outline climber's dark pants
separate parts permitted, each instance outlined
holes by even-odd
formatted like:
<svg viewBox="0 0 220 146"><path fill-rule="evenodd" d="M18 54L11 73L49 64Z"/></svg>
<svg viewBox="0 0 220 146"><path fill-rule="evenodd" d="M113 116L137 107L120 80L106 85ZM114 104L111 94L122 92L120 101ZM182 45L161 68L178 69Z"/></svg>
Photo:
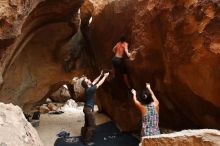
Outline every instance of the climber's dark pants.
<svg viewBox="0 0 220 146"><path fill-rule="evenodd" d="M115 56L112 58L112 63L114 68L116 71L117 73L118 71L122 74L127 74L127 70L124 60L124 58L120 58Z"/></svg>
<svg viewBox="0 0 220 146"><path fill-rule="evenodd" d="M83 110L85 117L85 123L83 128L82 126L81 133L83 140L83 142L86 143L92 142L92 138L95 130L96 125L95 124L95 118L94 113L92 108L90 107L85 106Z"/></svg>

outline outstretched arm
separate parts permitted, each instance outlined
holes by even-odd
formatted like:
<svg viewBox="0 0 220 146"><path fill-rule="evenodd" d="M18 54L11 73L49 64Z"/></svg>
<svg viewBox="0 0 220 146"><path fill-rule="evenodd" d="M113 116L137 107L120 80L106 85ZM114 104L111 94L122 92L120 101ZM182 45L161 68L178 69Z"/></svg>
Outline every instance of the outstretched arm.
<svg viewBox="0 0 220 146"><path fill-rule="evenodd" d="M149 83L146 83L146 89L147 87L152 95L152 98L156 106L160 105L159 104L159 102L156 97L151 88Z"/></svg>
<svg viewBox="0 0 220 146"><path fill-rule="evenodd" d="M128 48L128 44L126 43L124 47L125 47L125 52L126 54L130 59L131 53L129 53Z"/></svg>
<svg viewBox="0 0 220 146"><path fill-rule="evenodd" d="M96 85L97 88L99 88L104 82L107 77L108 77L109 73L105 73L103 77Z"/></svg>
<svg viewBox="0 0 220 146"><path fill-rule="evenodd" d="M125 47L125 52L128 57L130 60L134 60L137 53L137 50L136 49L130 52L128 50L128 44L126 44Z"/></svg>
<svg viewBox="0 0 220 146"><path fill-rule="evenodd" d="M146 113L145 107L137 100L136 93L136 92L133 88L131 91L133 95L133 99L135 104L140 111L141 111L143 117Z"/></svg>
<svg viewBox="0 0 220 146"><path fill-rule="evenodd" d="M137 99L136 94L136 90L132 89L131 91L133 95L133 99L135 103L136 106L139 107L141 106L141 104Z"/></svg>
<svg viewBox="0 0 220 146"><path fill-rule="evenodd" d="M103 74L103 69L100 74L92 83L94 85L98 82L100 78Z"/></svg>
<svg viewBox="0 0 220 146"><path fill-rule="evenodd" d="M116 51L117 44L113 47L112 51L115 53Z"/></svg>

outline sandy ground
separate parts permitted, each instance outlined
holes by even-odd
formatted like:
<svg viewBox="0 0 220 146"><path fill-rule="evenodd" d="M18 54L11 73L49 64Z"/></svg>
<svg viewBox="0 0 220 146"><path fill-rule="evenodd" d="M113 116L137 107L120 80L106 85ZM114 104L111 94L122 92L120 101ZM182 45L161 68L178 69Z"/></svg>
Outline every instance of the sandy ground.
<svg viewBox="0 0 220 146"><path fill-rule="evenodd" d="M72 136L79 136L81 127L84 125L84 121L83 106L78 106L77 108L72 111L66 111L62 114L58 115L46 114L41 114L40 121L40 126L36 128L41 139L45 146L53 146L55 141L57 138L56 134L63 130L64 130L71 133L69 134ZM97 108L95 105L95 109L96 123L97 125L110 121L110 120L107 116L103 115L105 114L97 113Z"/></svg>

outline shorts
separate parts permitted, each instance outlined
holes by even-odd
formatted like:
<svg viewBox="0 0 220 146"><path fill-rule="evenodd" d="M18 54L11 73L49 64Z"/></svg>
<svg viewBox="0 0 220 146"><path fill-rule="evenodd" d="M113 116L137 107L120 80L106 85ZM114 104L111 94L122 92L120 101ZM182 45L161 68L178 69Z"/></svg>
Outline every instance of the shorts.
<svg viewBox="0 0 220 146"><path fill-rule="evenodd" d="M117 71L118 71L122 74L127 74L127 69L125 65L124 60L123 58L115 57L115 55L112 59L112 62L113 66L116 70Z"/></svg>

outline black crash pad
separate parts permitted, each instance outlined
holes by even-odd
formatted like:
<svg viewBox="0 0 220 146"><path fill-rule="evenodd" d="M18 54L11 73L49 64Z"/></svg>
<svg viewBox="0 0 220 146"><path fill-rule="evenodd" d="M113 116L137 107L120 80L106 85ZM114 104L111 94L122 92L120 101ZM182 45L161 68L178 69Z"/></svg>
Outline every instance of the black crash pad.
<svg viewBox="0 0 220 146"><path fill-rule="evenodd" d="M139 140L134 137L129 133L119 132L121 131L117 128L113 122L108 122L101 125L97 126L96 130L94 134L94 143L96 143L92 146L138 146L139 142ZM62 138L58 138L55 142L54 146L84 146L81 139L81 136L77 136L79 137L72 137Z"/></svg>

